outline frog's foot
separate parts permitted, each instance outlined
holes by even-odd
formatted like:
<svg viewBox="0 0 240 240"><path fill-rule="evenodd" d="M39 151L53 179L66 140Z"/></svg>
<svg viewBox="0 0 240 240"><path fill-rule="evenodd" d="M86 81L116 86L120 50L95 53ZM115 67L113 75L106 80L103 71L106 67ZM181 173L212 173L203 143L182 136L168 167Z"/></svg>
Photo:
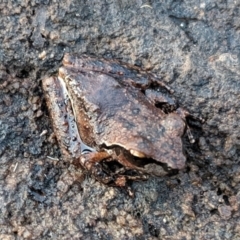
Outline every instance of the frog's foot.
<svg viewBox="0 0 240 240"><path fill-rule="evenodd" d="M115 182L115 180L113 174L106 168L101 164L97 162L93 164L90 170L91 173L94 177L96 179L100 182L107 185L110 185ZM119 185L121 182L121 180L119 180ZM124 184L125 186L125 182L124 180Z"/></svg>
<svg viewBox="0 0 240 240"><path fill-rule="evenodd" d="M185 109L183 108L179 108L175 111L183 118L181 119L191 118L195 120L201 122L199 123L203 123L205 122L205 118L204 120L201 116L197 116L193 114L192 114Z"/></svg>
<svg viewBox="0 0 240 240"><path fill-rule="evenodd" d="M120 169L120 171L117 171L116 174L118 177L123 177L127 180L138 181L143 181L148 179L149 177L150 176L142 171L138 171L130 170L125 168L121 168L123 169ZM128 171L132 173L130 174L128 174Z"/></svg>
<svg viewBox="0 0 240 240"><path fill-rule="evenodd" d="M186 127L187 129L186 130L188 137L188 138L190 142L191 143L193 143L191 144L195 143L195 140L192 134L189 126L187 124Z"/></svg>
<svg viewBox="0 0 240 240"><path fill-rule="evenodd" d="M120 169L120 171L112 172L103 168L97 162L93 168L97 170L95 171L94 169L94 177L99 181L105 184L107 184L113 186L121 187L125 187L127 182L130 181L140 181L147 180L149 176L148 175L138 171L136 172L129 170L125 168Z"/></svg>
<svg viewBox="0 0 240 240"><path fill-rule="evenodd" d="M92 165L91 172L92 174L98 181L107 185L121 187L125 187L127 182L130 180L135 181L147 180L149 176L145 174L138 171L129 170L124 167L115 171L111 171L104 163L96 163Z"/></svg>

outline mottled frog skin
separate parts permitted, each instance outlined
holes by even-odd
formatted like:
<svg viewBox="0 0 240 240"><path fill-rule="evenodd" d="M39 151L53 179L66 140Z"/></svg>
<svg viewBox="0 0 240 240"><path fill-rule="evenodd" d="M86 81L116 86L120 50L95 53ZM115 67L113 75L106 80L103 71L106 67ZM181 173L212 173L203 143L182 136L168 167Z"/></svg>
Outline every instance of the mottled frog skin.
<svg viewBox="0 0 240 240"><path fill-rule="evenodd" d="M184 168L186 159L183 153L182 137L186 129L186 123L185 118L189 113L180 108L168 113L155 106L155 102L168 102L172 104L172 100L156 92L146 89L151 85L156 84L171 90L156 77L135 67L117 62L86 56L77 57L65 54L63 61L63 65L59 70L58 76L48 78L43 80L43 88L45 92L47 104L51 115L55 133L64 157L67 158L75 164L81 166L89 171L99 180L104 183L120 186L124 186L127 179L145 179L147 174L153 174L159 176L166 174L166 170Z"/></svg>

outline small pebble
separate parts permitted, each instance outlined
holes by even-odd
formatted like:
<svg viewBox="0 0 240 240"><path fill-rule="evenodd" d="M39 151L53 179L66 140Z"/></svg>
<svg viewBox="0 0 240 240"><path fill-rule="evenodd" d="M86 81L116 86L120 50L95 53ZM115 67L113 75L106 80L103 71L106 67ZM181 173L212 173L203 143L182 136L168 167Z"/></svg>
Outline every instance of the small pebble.
<svg viewBox="0 0 240 240"><path fill-rule="evenodd" d="M231 217L232 211L231 213L232 209L230 206L222 205L218 207L218 210L221 217L226 220L230 219Z"/></svg>
<svg viewBox="0 0 240 240"><path fill-rule="evenodd" d="M46 57L46 51L45 50L41 52L38 56L40 59L44 60Z"/></svg>

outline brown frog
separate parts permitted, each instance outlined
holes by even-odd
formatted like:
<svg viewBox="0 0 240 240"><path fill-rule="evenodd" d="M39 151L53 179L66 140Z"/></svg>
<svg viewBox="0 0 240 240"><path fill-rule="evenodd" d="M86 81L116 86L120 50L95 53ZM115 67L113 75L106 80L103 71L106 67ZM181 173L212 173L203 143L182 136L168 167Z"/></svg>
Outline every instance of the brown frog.
<svg viewBox="0 0 240 240"><path fill-rule="evenodd" d="M78 57L65 54L62 66L57 77L51 77L43 80L43 88L45 92L48 107L51 115L55 133L64 157L69 159L75 164L80 166L89 171L101 182L124 187L127 179L145 179L148 174L161 176L171 169L182 169L185 165L186 158L183 152L182 137L186 129L191 141L194 141L185 120L189 113L181 108L171 112L166 112L156 107L155 103L166 102L170 105L174 105L174 101L166 96L148 89L149 86L158 85L170 89L153 75L145 72L136 67L114 61L109 61L87 56Z"/></svg>

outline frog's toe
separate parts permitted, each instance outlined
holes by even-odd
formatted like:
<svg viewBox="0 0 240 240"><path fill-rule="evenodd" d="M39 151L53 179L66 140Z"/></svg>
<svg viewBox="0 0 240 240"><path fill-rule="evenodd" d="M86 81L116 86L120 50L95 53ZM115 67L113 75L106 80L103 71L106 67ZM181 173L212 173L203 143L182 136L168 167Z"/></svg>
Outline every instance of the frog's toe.
<svg viewBox="0 0 240 240"><path fill-rule="evenodd" d="M109 171L106 171L100 163L95 163L93 166L92 164L91 173L94 177L95 178L100 182L106 184L110 184L115 181L114 180L114 179L112 175Z"/></svg>

